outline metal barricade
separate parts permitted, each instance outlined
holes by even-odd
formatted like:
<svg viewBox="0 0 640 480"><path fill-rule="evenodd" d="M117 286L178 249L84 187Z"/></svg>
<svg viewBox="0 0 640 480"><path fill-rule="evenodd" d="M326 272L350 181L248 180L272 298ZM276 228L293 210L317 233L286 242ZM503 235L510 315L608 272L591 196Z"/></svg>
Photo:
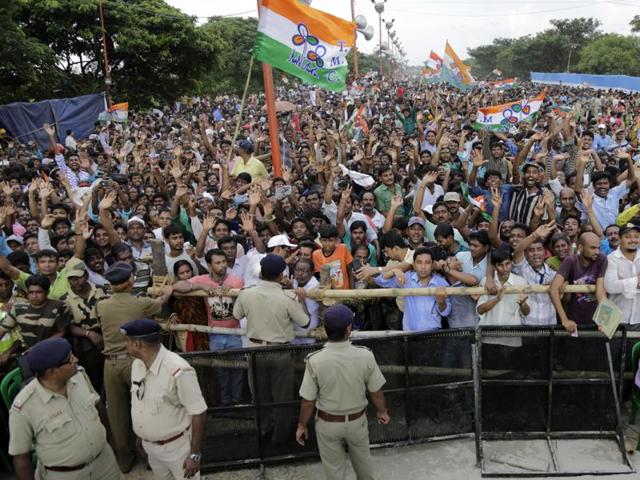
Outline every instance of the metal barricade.
<svg viewBox="0 0 640 480"><path fill-rule="evenodd" d="M516 328L476 330L465 329L390 336L354 341L371 349L387 381L384 390L392 420L389 426L378 425L373 407L369 407L369 427L372 446L392 446L459 437L476 437L478 466L483 466L483 442L511 438L586 438L590 436L615 439L621 447L623 461L633 471L624 450L618 399L622 392L627 345L625 330L611 342L612 362L610 370L603 336L596 332L581 333L578 339L568 337L562 328ZM299 412L299 388L304 372L304 357L321 347L320 343L182 354L195 368L209 408L203 453L203 471L244 466L257 466L318 456L312 424L308 444L303 447L295 443L294 434ZM235 373L241 375L241 402L236 405L221 405L221 393ZM521 339L521 346L500 345L505 340Z"/></svg>

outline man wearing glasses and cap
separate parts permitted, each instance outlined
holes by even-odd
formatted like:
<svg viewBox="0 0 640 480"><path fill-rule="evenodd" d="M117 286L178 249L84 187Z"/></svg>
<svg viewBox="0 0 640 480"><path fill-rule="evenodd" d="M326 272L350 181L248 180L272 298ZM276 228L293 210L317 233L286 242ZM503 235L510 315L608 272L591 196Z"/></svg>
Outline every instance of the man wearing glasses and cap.
<svg viewBox="0 0 640 480"><path fill-rule="evenodd" d="M369 480L375 478L369 447L366 391L370 393L371 400L377 411L377 419L380 424L387 425L390 420L381 388L386 382L371 351L365 347L352 345L349 340L354 314L348 307L339 304L330 307L325 311L324 320L328 340L322 349L308 355L305 360L306 366L299 394L302 398L299 423L296 433L296 441L303 446L308 438L307 424L316 411L316 432L319 450L327 480L344 479L347 454L345 443L348 447L348 453L358 479Z"/></svg>
<svg viewBox="0 0 640 480"><path fill-rule="evenodd" d="M189 363L177 354L166 349L160 342L160 325L153 319L139 319L123 324L120 330L127 338L127 350L134 359L131 369L132 396L131 401L131 417L134 431L148 457L149 464L156 478L169 480L190 479L200 479L201 450L206 419L207 406L198 383L195 370Z"/></svg>
<svg viewBox="0 0 640 480"><path fill-rule="evenodd" d="M71 346L64 338L54 338L39 342L28 353L27 362L36 377L18 393L10 410L9 424L9 452L13 457L17 480L30 480L34 478L32 455L34 448L38 461L36 478L74 480L96 479L103 480L119 480L120 474L113 451L107 442L106 420L100 400L83 369L76 365L77 359L72 355Z"/></svg>

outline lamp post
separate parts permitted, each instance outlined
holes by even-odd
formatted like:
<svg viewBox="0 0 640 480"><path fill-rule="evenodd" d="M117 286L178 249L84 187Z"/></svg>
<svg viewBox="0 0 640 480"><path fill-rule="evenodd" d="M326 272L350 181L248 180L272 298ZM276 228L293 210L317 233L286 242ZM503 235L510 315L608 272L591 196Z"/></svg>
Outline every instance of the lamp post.
<svg viewBox="0 0 640 480"><path fill-rule="evenodd" d="M367 19L363 15L359 15L354 17L354 0L351 0L352 14L352 19L356 26L357 32L361 33L365 38L368 42L374 36L373 26L369 25ZM357 40L357 34L354 40L354 78L357 79L359 75L358 66L358 55L355 40Z"/></svg>
<svg viewBox="0 0 640 480"><path fill-rule="evenodd" d="M387 0L370 0L374 5L375 10L379 16L379 67L380 75L382 78L383 71L382 48L382 18L381 16L384 11L384 4Z"/></svg>

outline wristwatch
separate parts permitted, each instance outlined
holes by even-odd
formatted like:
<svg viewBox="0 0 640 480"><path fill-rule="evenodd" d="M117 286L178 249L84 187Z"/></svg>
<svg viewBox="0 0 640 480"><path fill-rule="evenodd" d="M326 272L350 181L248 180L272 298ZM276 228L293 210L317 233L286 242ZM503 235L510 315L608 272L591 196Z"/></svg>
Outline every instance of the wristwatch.
<svg viewBox="0 0 640 480"><path fill-rule="evenodd" d="M199 463L200 461L202 456L201 453L194 453L189 456L189 460L190 459L195 462Z"/></svg>

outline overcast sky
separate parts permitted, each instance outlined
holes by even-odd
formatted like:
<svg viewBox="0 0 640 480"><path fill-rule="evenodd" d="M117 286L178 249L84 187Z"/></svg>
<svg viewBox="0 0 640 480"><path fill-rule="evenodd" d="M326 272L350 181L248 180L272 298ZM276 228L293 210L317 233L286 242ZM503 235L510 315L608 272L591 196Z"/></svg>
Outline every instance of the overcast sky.
<svg viewBox="0 0 640 480"><path fill-rule="evenodd" d="M600 19L603 31L624 34L630 33L629 19L640 12L640 0L469 0L387 0L383 20L395 19L394 27L412 65L422 65L431 49L442 55L446 38L462 58L467 57L467 48L489 43L496 37L516 37L537 32L548 27L550 19L559 18L594 17ZM206 2L199 0L167 0L168 3L180 9L187 14L204 18L217 15L257 16L256 0L235 0L231 1L217 0ZM378 39L378 16L370 0L355 0L355 14L364 14L376 32L373 40L367 42L358 34L358 48L366 52L372 52ZM350 0L313 0L312 6L346 19L351 19ZM386 41L386 30L383 25L383 41Z"/></svg>

